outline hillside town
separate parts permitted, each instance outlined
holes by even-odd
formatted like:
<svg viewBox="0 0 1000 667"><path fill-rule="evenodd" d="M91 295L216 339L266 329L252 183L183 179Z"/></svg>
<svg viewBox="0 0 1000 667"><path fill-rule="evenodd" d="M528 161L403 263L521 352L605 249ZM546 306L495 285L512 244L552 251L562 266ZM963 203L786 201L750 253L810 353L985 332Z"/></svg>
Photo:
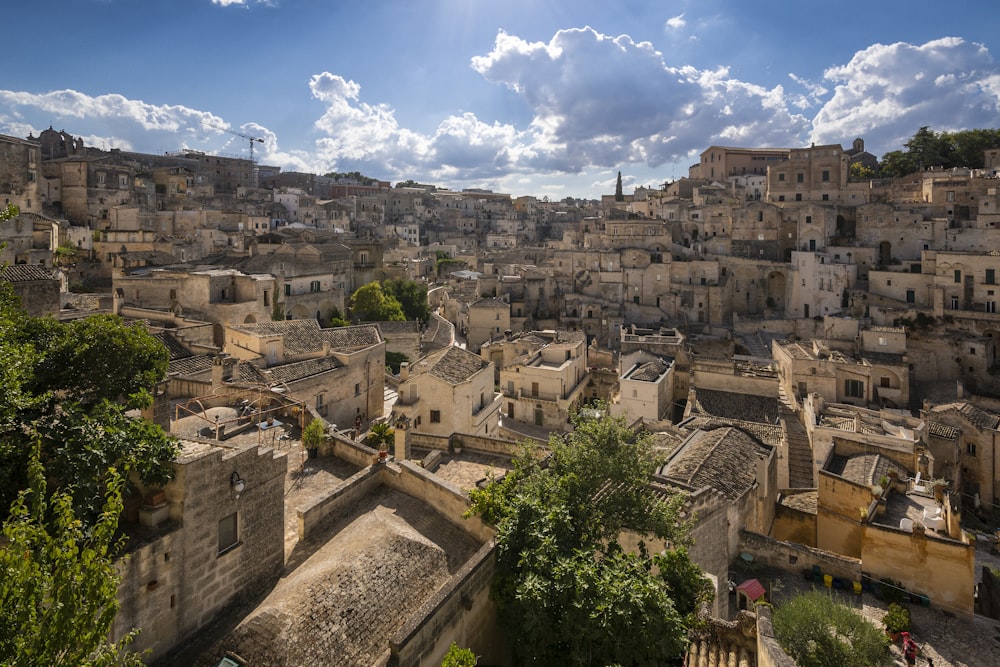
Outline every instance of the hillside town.
<svg viewBox="0 0 1000 667"><path fill-rule="evenodd" d="M20 212L0 225L2 273L30 315L68 321L108 312L142 326L169 351L169 370L142 415L181 441L172 481L127 500L122 522L129 536L113 636L142 628L133 646L153 664L244 664L439 665L451 642L474 649L482 664L512 664L489 592L494 566L494 529L479 516L466 517L470 491L509 471L522 442L546 443L571 431L581 411L624 419L631 429L651 434L662 462L649 484L683 493L692 523L690 554L715 590L701 635L692 638L687 665L793 665L773 640L767 605L799 586L824 588L844 597L877 624L886 612L886 586L910 602L916 629L935 665L1000 664L1000 582L996 578L1000 516L1000 149L986 149L982 169L925 167L904 177L876 178L878 160L858 137L839 144L786 147L707 146L683 179L607 194L600 201L548 198L375 180L359 174L298 174L252 160L190 151L150 154L93 148L66 131L49 128L36 137L0 136L0 202ZM427 318L377 322L352 316L352 294L372 284L416 284L426 295ZM306 434L318 421L322 438Z"/></svg>

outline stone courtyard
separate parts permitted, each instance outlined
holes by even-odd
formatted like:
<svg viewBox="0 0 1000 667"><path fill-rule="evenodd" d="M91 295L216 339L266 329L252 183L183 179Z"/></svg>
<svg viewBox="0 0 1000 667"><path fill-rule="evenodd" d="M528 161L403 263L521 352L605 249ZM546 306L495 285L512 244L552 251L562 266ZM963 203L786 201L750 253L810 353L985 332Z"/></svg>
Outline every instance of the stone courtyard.
<svg viewBox="0 0 1000 667"><path fill-rule="evenodd" d="M963 615L938 606L925 607L914 604L908 604L911 614L911 635L924 651L916 664L927 665L926 657L930 657L935 667L995 667L1000 664L1000 622L978 615L971 619ZM768 592L768 599L777 606L803 592L823 587L822 583L808 581L801 575L787 571L741 564L729 576L738 584L747 579L758 578ZM841 602L853 608L878 627L882 627L882 619L889 605L870 593L856 594L846 590L826 589ZM976 573L980 576L982 566L1000 569L1000 556L977 549ZM905 666L899 641L892 646L894 665ZM730 619L735 617L735 596L730 595Z"/></svg>

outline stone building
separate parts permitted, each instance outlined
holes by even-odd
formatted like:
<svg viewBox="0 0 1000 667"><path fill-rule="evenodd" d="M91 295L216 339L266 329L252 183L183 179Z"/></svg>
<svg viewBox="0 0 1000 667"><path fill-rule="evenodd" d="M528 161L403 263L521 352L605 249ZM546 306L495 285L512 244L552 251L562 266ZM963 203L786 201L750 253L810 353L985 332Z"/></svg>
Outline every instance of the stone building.
<svg viewBox="0 0 1000 667"><path fill-rule="evenodd" d="M500 386L503 396L504 416L510 420L542 427L551 431L568 430L571 411L586 398L584 393L589 380L586 339L581 333L575 336L557 335L555 339L508 362L500 370Z"/></svg>
<svg viewBox="0 0 1000 667"><path fill-rule="evenodd" d="M29 316L37 317L48 316L56 317L61 307L60 290L60 280L50 270L38 265L18 264L4 266L0 271L0 280L10 283L14 292L20 299L22 307Z"/></svg>
<svg viewBox="0 0 1000 667"><path fill-rule="evenodd" d="M401 366L397 400L393 407L393 421L408 418L415 432L443 435L458 433L474 435L493 435L497 433L502 396L494 391L494 373L493 364L461 348L453 346L430 354L411 364Z"/></svg>
<svg viewBox="0 0 1000 667"><path fill-rule="evenodd" d="M944 448L935 448L935 458L939 465L934 475L951 480L954 484L952 488L972 497L975 505L983 504L990 506L997 504L1000 499L1000 482L996 470L998 459L997 449L1000 444L1000 416L996 411L983 408L966 400L936 404L927 403L921 411L921 417L927 420L929 432L935 435Z"/></svg>
<svg viewBox="0 0 1000 667"><path fill-rule="evenodd" d="M41 212L42 201L39 193L40 159L40 146L37 140L30 137L27 140L0 134L0 207L4 208L10 204L14 204L23 212Z"/></svg>
<svg viewBox="0 0 1000 667"><path fill-rule="evenodd" d="M271 321L275 296L275 278L268 274L248 275L236 270L211 267L174 266L114 277L113 288L119 307L134 307L164 310L217 324L216 345L222 347L224 338L223 331L226 325Z"/></svg>
<svg viewBox="0 0 1000 667"><path fill-rule="evenodd" d="M470 350L478 351L483 343L502 336L504 332L510 330L510 305L501 299L491 298L482 298L468 305L468 320L467 343Z"/></svg>
<svg viewBox="0 0 1000 667"><path fill-rule="evenodd" d="M688 493L690 512L699 518L691 533L694 540L690 553L692 559L717 581L716 600L726 601L729 592L725 589L730 563L737 557L741 529L768 534L773 523L777 493L776 453L774 448L763 443L748 431L729 425L693 429L670 455L656 475L657 480Z"/></svg>
<svg viewBox="0 0 1000 667"><path fill-rule="evenodd" d="M121 580L118 592L119 609L112 628L112 640L119 638L135 627L143 628L132 649L149 651L154 660L207 624L233 600L268 589L280 576L284 562L283 502L287 455L253 445L226 447L203 441L183 440L181 453L174 463L175 477L161 492L150 488L143 493L135 535L127 547L128 559L118 563Z"/></svg>
<svg viewBox="0 0 1000 667"><path fill-rule="evenodd" d="M376 325L366 325L321 329L314 319L295 320L231 325L227 327L224 351L236 359L253 363L241 364L234 373L234 381L280 388L290 397L302 402L328 421L335 423L341 428L353 428L359 420L363 425L383 415L385 343Z"/></svg>
<svg viewBox="0 0 1000 667"><path fill-rule="evenodd" d="M641 350L627 354L622 354L619 361L619 389L616 400L612 400L610 407L612 415L625 415L629 422L640 419L647 423L670 418L673 401L674 383L673 373L675 361L669 357L660 357Z"/></svg>

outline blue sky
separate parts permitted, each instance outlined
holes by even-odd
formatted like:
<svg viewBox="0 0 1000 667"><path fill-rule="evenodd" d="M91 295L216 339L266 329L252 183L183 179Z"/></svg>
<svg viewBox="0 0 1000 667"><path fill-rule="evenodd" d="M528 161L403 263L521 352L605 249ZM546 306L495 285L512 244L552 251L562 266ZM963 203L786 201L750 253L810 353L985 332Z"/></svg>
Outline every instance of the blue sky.
<svg viewBox="0 0 1000 667"><path fill-rule="evenodd" d="M457 189L472 187L557 199L612 194L619 169L626 189L680 178L708 145L803 146L811 142L848 144L859 135L876 156L898 148L921 126L948 131L1000 126L1000 15L994 0L896 3L688 0L370 0L364 3L321 0L34 0L4 7L4 53L0 76L0 133L21 137L51 127L83 137L88 145L155 153L186 148L246 156L248 141L217 129L227 128L265 138L254 150L260 162L299 172L355 171L393 182L409 179Z"/></svg>

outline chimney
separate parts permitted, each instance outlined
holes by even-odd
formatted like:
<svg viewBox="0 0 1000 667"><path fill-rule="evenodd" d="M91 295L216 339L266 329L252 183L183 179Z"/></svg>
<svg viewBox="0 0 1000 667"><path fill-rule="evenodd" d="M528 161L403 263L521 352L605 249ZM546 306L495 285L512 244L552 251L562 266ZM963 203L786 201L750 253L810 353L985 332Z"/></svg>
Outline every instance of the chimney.
<svg viewBox="0 0 1000 667"><path fill-rule="evenodd" d="M408 380L409 376L409 362L401 362L400 367L400 374L399 372L400 380L403 381Z"/></svg>

